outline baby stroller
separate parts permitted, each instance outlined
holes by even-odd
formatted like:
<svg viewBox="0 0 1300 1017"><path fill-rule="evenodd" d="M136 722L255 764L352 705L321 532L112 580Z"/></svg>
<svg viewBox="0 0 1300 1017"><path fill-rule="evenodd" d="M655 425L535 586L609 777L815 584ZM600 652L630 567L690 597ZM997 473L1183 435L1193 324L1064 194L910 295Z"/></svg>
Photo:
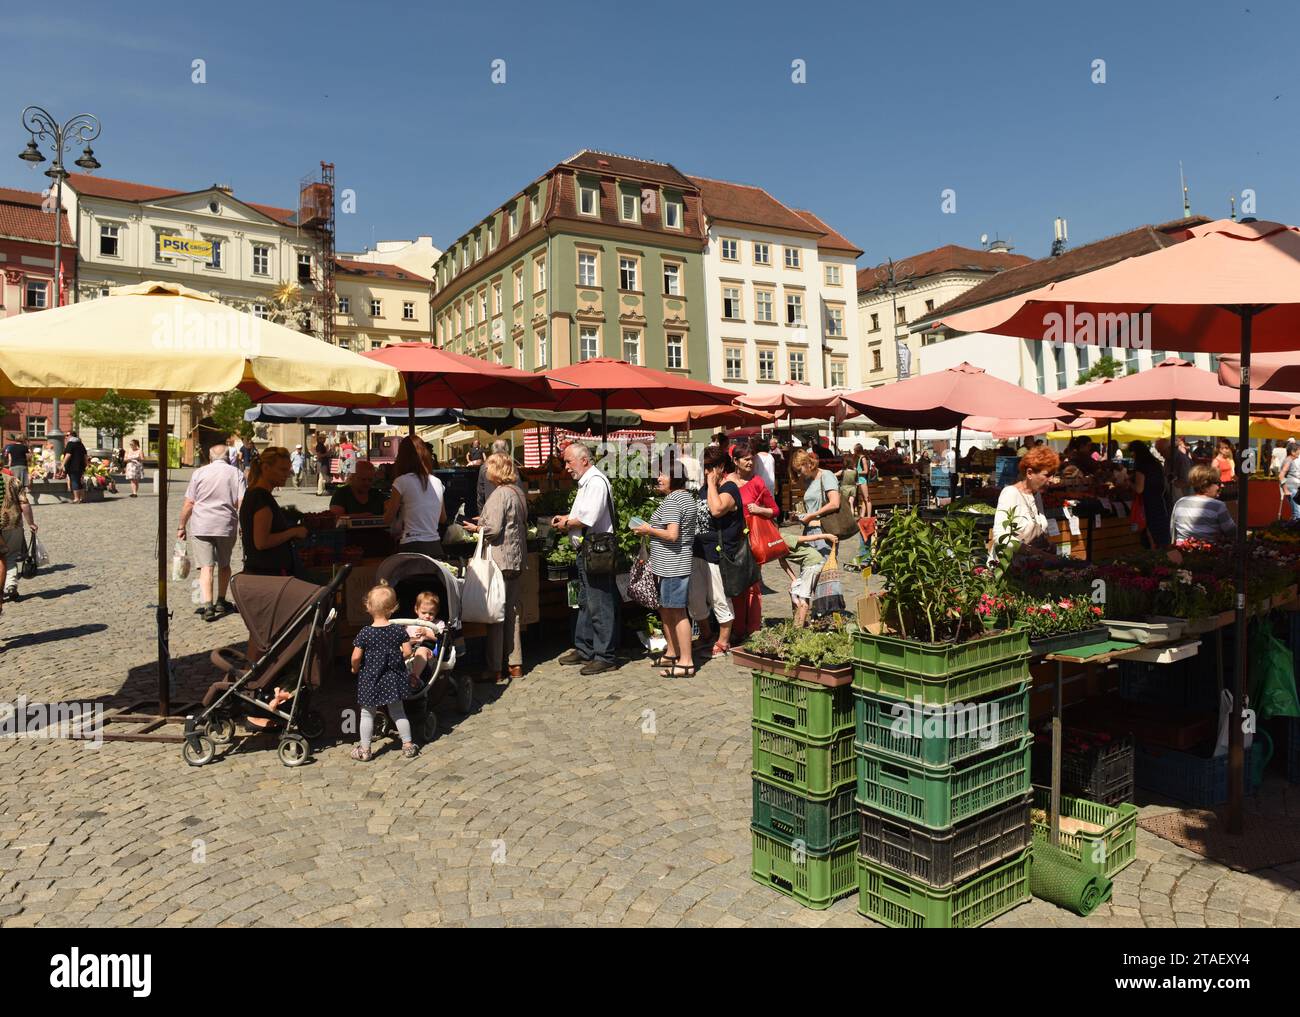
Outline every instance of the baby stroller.
<svg viewBox="0 0 1300 1017"><path fill-rule="evenodd" d="M415 599L420 592L430 590L438 595L441 601L439 620L445 628L438 636L433 657L417 688L413 687L403 706L414 732L422 733L424 742L432 741L437 734L438 722L433 706L449 691L454 693L457 708L466 715L472 708L474 687L471 675L455 676L456 646L463 643L460 609L462 581L449 566L424 554L404 552L386 558L376 570L375 581L392 587L398 598L397 617L390 619L392 625L432 627L415 617ZM393 725L385 712L377 718L376 735L385 737L393 733Z"/></svg>
<svg viewBox="0 0 1300 1017"><path fill-rule="evenodd" d="M279 731L278 757L285 766L301 766L310 756L310 740L324 734L324 720L310 705L312 691L320 687L323 669L329 666L335 615L332 605L352 566L346 564L325 588L290 577L238 574L231 579L231 592L252 639L264 650L254 662L233 646L214 650L210 658L227 676L211 685L202 702L203 710L186 719L182 756L190 766L203 766L214 758L217 747L234 741L237 720L249 718L269 719L267 729ZM279 697L272 692L277 677L282 687Z"/></svg>

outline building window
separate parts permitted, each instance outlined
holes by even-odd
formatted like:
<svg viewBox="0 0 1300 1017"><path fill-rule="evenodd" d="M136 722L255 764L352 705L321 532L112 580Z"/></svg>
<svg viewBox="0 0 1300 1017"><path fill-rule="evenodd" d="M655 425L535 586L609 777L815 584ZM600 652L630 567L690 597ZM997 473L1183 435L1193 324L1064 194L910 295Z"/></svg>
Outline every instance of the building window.
<svg viewBox="0 0 1300 1017"><path fill-rule="evenodd" d="M252 305L253 313L258 319L269 320L269 314L267 305L262 303L255 303Z"/></svg>
<svg viewBox="0 0 1300 1017"><path fill-rule="evenodd" d="M1128 374L1136 374L1139 370L1139 355L1136 349L1130 348L1126 353L1125 363ZM1217 370L1217 363L1214 368Z"/></svg>
<svg viewBox="0 0 1300 1017"><path fill-rule="evenodd" d="M597 286L597 259L595 253L581 252L578 257L578 281L580 286L593 287Z"/></svg>
<svg viewBox="0 0 1300 1017"><path fill-rule="evenodd" d="M536 275L537 283L536 288L538 292L546 289L546 259L544 257L536 259Z"/></svg>
<svg viewBox="0 0 1300 1017"><path fill-rule="evenodd" d="M517 305L522 302L524 298L523 277L523 269L517 269L514 273L514 301Z"/></svg>
<svg viewBox="0 0 1300 1017"><path fill-rule="evenodd" d="M786 295L786 316L788 325L797 326L803 324L803 299L802 294L794 293L790 293Z"/></svg>
<svg viewBox="0 0 1300 1017"><path fill-rule="evenodd" d="M594 327L583 325L580 329L580 340L579 359L583 361L599 357L599 337L598 330Z"/></svg>
<svg viewBox="0 0 1300 1017"><path fill-rule="evenodd" d="M206 267L211 269L218 270L222 269L222 262L221 258L222 252L222 242L219 238L210 240L212 247L212 253L210 258L206 263Z"/></svg>
<svg viewBox="0 0 1300 1017"><path fill-rule="evenodd" d="M906 325L908 321L905 306L900 305L896 309L896 325Z"/></svg>
<svg viewBox="0 0 1300 1017"><path fill-rule="evenodd" d="M664 294L671 296L680 296L680 264L667 262L663 266L663 272Z"/></svg>
<svg viewBox="0 0 1300 1017"><path fill-rule="evenodd" d="M499 365L503 365L503 349L498 345L494 350L494 362Z"/></svg>
<svg viewBox="0 0 1300 1017"><path fill-rule="evenodd" d="M842 361L831 361L830 366L830 384L831 388L846 387L846 364Z"/></svg>
<svg viewBox="0 0 1300 1017"><path fill-rule="evenodd" d="M666 365L668 369L684 369L684 343L682 335L668 334L666 341Z"/></svg>
<svg viewBox="0 0 1300 1017"><path fill-rule="evenodd" d="M44 281L27 280L25 290L25 308L30 310L46 309L48 297L48 283Z"/></svg>
<svg viewBox="0 0 1300 1017"><path fill-rule="evenodd" d="M872 371L879 371L883 369L882 360L882 353L880 349L872 349L872 358L873 362L872 367Z"/></svg>
<svg viewBox="0 0 1300 1017"><path fill-rule="evenodd" d="M530 226L536 225L538 221L538 217L539 203L537 194L534 194L529 197L529 210Z"/></svg>
<svg viewBox="0 0 1300 1017"><path fill-rule="evenodd" d="M827 335L832 336L842 336L845 334L844 329L844 313L842 308L836 307L829 307L827 310Z"/></svg>
<svg viewBox="0 0 1300 1017"><path fill-rule="evenodd" d="M455 310L455 334L459 335L463 332L462 317L462 309L458 306Z"/></svg>
<svg viewBox="0 0 1300 1017"><path fill-rule="evenodd" d="M624 330L623 335L623 358L627 363L640 366L640 332L633 330Z"/></svg>
<svg viewBox="0 0 1300 1017"><path fill-rule="evenodd" d="M513 239L517 234L518 230L518 216L517 207L512 204L508 213L508 225L510 237Z"/></svg>
<svg viewBox="0 0 1300 1017"><path fill-rule="evenodd" d="M373 317L382 317L382 304L380 300L372 299L370 302L370 315Z"/></svg>
<svg viewBox="0 0 1300 1017"><path fill-rule="evenodd" d="M721 242L721 259L728 261L738 261L738 241L734 239L723 239Z"/></svg>
<svg viewBox="0 0 1300 1017"><path fill-rule="evenodd" d="M1056 382L1056 390L1067 388L1064 350L1063 346L1055 346L1054 351Z"/></svg>
<svg viewBox="0 0 1300 1017"><path fill-rule="evenodd" d="M260 245L254 245L252 249L252 272L256 275L269 275L269 258L270 250L268 246Z"/></svg>
<svg viewBox="0 0 1300 1017"><path fill-rule="evenodd" d="M724 353L725 379L729 381L742 381L744 376L743 367L743 347L726 347Z"/></svg>
<svg viewBox="0 0 1300 1017"><path fill-rule="evenodd" d="M299 253L297 260L298 273L297 271L299 284L310 284L312 281L312 263L310 254L304 253Z"/></svg>
<svg viewBox="0 0 1300 1017"><path fill-rule="evenodd" d="M100 225L100 255L115 258L120 257L119 238L119 225Z"/></svg>
<svg viewBox="0 0 1300 1017"><path fill-rule="evenodd" d="M538 332L536 335L536 344L537 350L536 363L535 367L541 369L547 367L549 362L548 356L549 352L549 345L545 332Z"/></svg>
<svg viewBox="0 0 1300 1017"><path fill-rule="evenodd" d="M469 251L468 242L462 249L461 268L462 272L467 269L469 264Z"/></svg>
<svg viewBox="0 0 1300 1017"><path fill-rule="evenodd" d="M162 249L162 241L164 234L155 230L154 237L155 242L154 257L155 262L170 264L174 263L172 258L163 254Z"/></svg>
<svg viewBox="0 0 1300 1017"><path fill-rule="evenodd" d="M403 301L403 320L410 321L415 321L415 305L413 301Z"/></svg>
<svg viewBox="0 0 1300 1017"><path fill-rule="evenodd" d="M637 194L621 194L621 217L623 221L631 222L635 222L639 221L639 203Z"/></svg>
<svg viewBox="0 0 1300 1017"><path fill-rule="evenodd" d="M770 265L770 249L768 243L753 242L753 260L755 265Z"/></svg>
<svg viewBox="0 0 1300 1017"><path fill-rule="evenodd" d="M784 263L786 268L793 269L797 269L801 268L801 252L800 248L787 246L784 250Z"/></svg>
<svg viewBox="0 0 1300 1017"><path fill-rule="evenodd" d="M773 308L774 296L773 291L755 289L756 311L756 320L760 322L774 322L774 316Z"/></svg>
<svg viewBox="0 0 1300 1017"><path fill-rule="evenodd" d="M680 230L682 227L682 204L678 201L665 201L664 206L664 224L666 228Z"/></svg>
<svg viewBox="0 0 1300 1017"><path fill-rule="evenodd" d="M598 188L587 185L579 185L579 208L580 214L588 216L598 216L599 207Z"/></svg>
<svg viewBox="0 0 1300 1017"><path fill-rule="evenodd" d="M841 273L841 267L837 265L827 265L825 268L825 281L827 285L836 286L841 285L842 278Z"/></svg>
<svg viewBox="0 0 1300 1017"><path fill-rule="evenodd" d="M492 288L493 311L494 315L498 315L503 312L502 299L502 285L500 281L493 281Z"/></svg>
<svg viewBox="0 0 1300 1017"><path fill-rule="evenodd" d="M346 315L350 313L350 298L347 296L338 296L338 309L340 313Z"/></svg>
<svg viewBox="0 0 1300 1017"><path fill-rule="evenodd" d="M517 369L524 369L524 344L522 338L517 338L514 344L514 361L513 366Z"/></svg>
<svg viewBox="0 0 1300 1017"><path fill-rule="evenodd" d="M101 287L99 290L99 297L108 297L110 294L110 287ZM1217 369L1217 364L1214 364L1215 368Z"/></svg>
<svg viewBox="0 0 1300 1017"><path fill-rule="evenodd" d="M638 263L635 258L621 257L619 262L620 270L620 289L626 291L638 291Z"/></svg>
<svg viewBox="0 0 1300 1017"><path fill-rule="evenodd" d="M473 260L476 262L480 260L481 256L481 243L480 236L477 232L474 237L474 255Z"/></svg>
<svg viewBox="0 0 1300 1017"><path fill-rule="evenodd" d="M465 324L467 329L473 326L475 322L474 311L474 302L472 296L465 301ZM372 309L374 305L372 301Z"/></svg>
<svg viewBox="0 0 1300 1017"><path fill-rule="evenodd" d="M869 331L876 332L880 330L879 315L878 313L872 313L870 316L870 327Z"/></svg>
<svg viewBox="0 0 1300 1017"><path fill-rule="evenodd" d="M760 381L775 381L775 350L760 349L757 356L758 376Z"/></svg>
<svg viewBox="0 0 1300 1017"><path fill-rule="evenodd" d="M43 440L46 438L48 419L43 417L28 416L26 419L26 436L28 440L32 440L36 439Z"/></svg>
<svg viewBox="0 0 1300 1017"><path fill-rule="evenodd" d="M789 377L791 381L798 382L805 382L805 354L801 351L793 351L789 353Z"/></svg>
<svg viewBox="0 0 1300 1017"><path fill-rule="evenodd" d="M1078 346L1076 349L1076 384L1078 381L1078 375L1083 373L1089 368L1089 349L1085 346Z"/></svg>
<svg viewBox="0 0 1300 1017"><path fill-rule="evenodd" d="M743 318L743 313L741 299L741 289L737 287L723 287L723 317L730 320L739 320Z"/></svg>
<svg viewBox="0 0 1300 1017"><path fill-rule="evenodd" d="M933 299L927 299L925 302L925 308L927 312L933 312L935 305Z"/></svg>
<svg viewBox="0 0 1300 1017"><path fill-rule="evenodd" d="M488 299L486 290L479 291L479 321L485 322L489 319L488 306Z"/></svg>

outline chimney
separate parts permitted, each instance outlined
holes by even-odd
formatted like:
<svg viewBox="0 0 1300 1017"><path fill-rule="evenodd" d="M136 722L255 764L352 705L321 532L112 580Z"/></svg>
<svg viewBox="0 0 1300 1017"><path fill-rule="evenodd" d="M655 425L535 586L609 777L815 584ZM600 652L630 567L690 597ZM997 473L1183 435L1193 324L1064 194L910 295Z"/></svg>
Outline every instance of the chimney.
<svg viewBox="0 0 1300 1017"><path fill-rule="evenodd" d="M1054 222L1054 240L1051 249L1051 256L1058 256L1065 250L1068 243L1068 227L1067 220L1061 217L1057 217Z"/></svg>

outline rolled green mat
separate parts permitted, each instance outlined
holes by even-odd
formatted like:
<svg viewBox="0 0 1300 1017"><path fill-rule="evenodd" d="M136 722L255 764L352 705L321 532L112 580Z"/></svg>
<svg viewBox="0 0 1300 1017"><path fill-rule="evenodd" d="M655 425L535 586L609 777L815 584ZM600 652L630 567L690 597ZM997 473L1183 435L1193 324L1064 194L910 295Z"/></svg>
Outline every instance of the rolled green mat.
<svg viewBox="0 0 1300 1017"><path fill-rule="evenodd" d="M1032 849L1032 861L1030 871L1030 887L1032 895L1086 917L1111 896L1112 881L1103 875L1089 872L1083 868L1080 862L1049 843L1035 840Z"/></svg>

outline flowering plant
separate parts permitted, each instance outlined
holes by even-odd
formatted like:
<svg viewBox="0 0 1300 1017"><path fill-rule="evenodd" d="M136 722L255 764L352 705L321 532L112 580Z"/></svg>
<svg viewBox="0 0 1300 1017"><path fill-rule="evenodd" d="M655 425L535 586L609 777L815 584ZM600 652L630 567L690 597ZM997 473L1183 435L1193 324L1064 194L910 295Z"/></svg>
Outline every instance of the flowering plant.
<svg viewBox="0 0 1300 1017"><path fill-rule="evenodd" d="M1028 628L1031 640L1094 628L1101 623L1103 609L1086 598L1075 598L1063 597L1059 599L1022 603L1017 606L1018 619Z"/></svg>

